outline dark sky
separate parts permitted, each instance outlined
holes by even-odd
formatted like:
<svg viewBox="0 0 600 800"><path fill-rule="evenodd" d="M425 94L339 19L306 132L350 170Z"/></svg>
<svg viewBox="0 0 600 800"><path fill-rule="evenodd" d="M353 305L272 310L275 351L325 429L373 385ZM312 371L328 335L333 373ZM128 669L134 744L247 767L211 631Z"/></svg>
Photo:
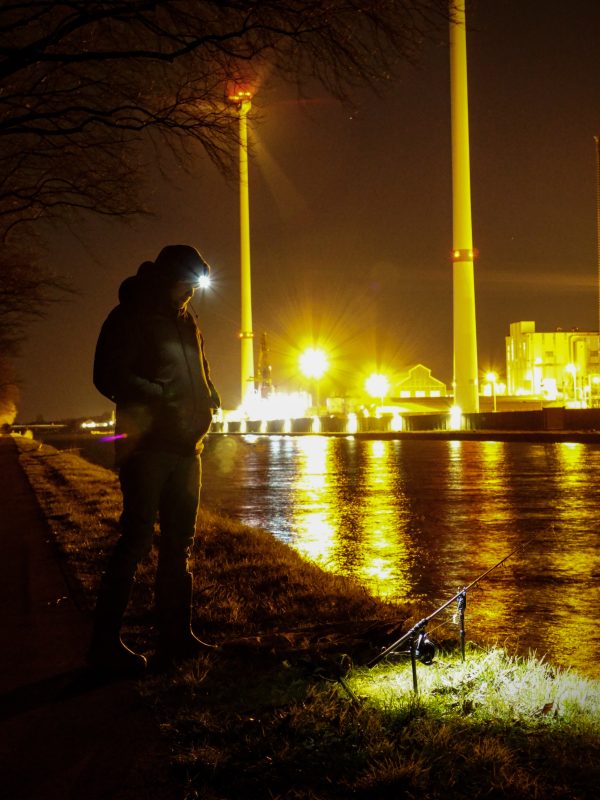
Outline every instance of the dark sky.
<svg viewBox="0 0 600 800"><path fill-rule="evenodd" d="M407 65L383 94L356 93L356 111L350 111L315 89L307 102L298 102L294 87L264 86L256 96L250 183L254 332L269 334L275 385L287 389L304 388L297 373L297 356L305 345L319 343L331 354L328 392L352 392L375 367L393 377L418 361L432 368L435 377L452 382L451 188L448 44L443 36L440 42L427 44L417 67ZM539 330L561 328L598 329L595 148L592 135L600 132L600 3L596 0L478 0L467 4L470 28L468 42L472 196L474 242L480 253L475 274L480 371L504 371L504 338L512 321L535 319ZM213 267L214 289L196 301L215 381L228 408L239 403L239 243L237 183L228 183L200 152L190 165L193 177L173 168L171 182L152 178L155 217L124 225L90 220L71 229L55 229L50 239L49 258L80 291L75 300L53 307L45 320L34 325L20 366L23 383L19 421L93 415L111 408L90 383L94 346L101 323L116 301L118 286L144 259L153 259L165 243L194 243Z"/></svg>

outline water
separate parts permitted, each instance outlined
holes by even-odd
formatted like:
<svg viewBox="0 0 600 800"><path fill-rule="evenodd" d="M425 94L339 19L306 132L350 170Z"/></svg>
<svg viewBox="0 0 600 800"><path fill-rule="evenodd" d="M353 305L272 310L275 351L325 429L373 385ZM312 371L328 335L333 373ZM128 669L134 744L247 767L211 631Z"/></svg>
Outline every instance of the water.
<svg viewBox="0 0 600 800"><path fill-rule="evenodd" d="M356 577L379 596L400 601L418 601L418 616L426 616L518 546L523 548L469 593L466 614L467 638L482 643L498 643L524 655L532 650L557 665L576 668L581 673L600 679L598 609L600 602L600 569L599 538L600 446L593 444L459 441L388 441L322 437L210 436L203 457L202 503L211 510L221 511L246 524L262 527L330 570ZM430 623L432 638L458 637L451 610ZM81 450L88 458L106 463L106 444L94 451Z"/></svg>
<svg viewBox="0 0 600 800"><path fill-rule="evenodd" d="M588 444L454 441L386 441L320 437L209 437L203 458L203 502L207 508L222 511L247 524L263 527L328 569L356 577L383 598L418 601L424 616L520 545L524 547L468 594L466 617L467 638L482 642L496 642L524 655L533 650L555 663L600 679L598 612L600 601L600 571L598 507L600 484L600 446ZM440 619L448 623L436 633L441 638L457 636L451 611Z"/></svg>

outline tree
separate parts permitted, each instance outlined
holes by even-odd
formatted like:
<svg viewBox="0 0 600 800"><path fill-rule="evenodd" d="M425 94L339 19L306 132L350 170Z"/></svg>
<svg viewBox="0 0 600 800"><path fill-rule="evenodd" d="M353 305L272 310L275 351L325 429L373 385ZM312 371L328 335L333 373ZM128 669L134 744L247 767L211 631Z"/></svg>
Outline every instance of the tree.
<svg viewBox="0 0 600 800"><path fill-rule="evenodd" d="M0 135L2 142L0 201L1 230L5 239L15 226L64 213L68 209L83 209L119 217L140 210L139 189L146 141L180 147L195 139L222 168L227 166L236 132L231 113L224 101L227 85L267 68L288 80L318 79L332 94L344 99L352 85L386 79L399 59L413 58L422 39L446 18L447 0L374 0L343 0L234 2L225 0L116 0L112 2L31 0L5 3L0 7L1 75L3 90L0 96Z"/></svg>
<svg viewBox="0 0 600 800"><path fill-rule="evenodd" d="M12 361L7 357L0 354L0 428L3 432L14 422L17 412L17 406L19 398L19 391Z"/></svg>
<svg viewBox="0 0 600 800"><path fill-rule="evenodd" d="M414 59L420 43L447 19L447 0L274 0L259 1L211 0L8 0L0 5L0 241L0 311L7 312L0 324L0 350L16 349L28 317L39 313L59 283L35 261L35 236L39 222L84 211L120 218L143 210L143 175L150 144L158 154L167 146L179 152L195 141L225 171L230 165L237 133L234 116L225 101L226 86L266 72L300 84L314 78L336 97L345 99L352 86L387 79L399 60Z"/></svg>

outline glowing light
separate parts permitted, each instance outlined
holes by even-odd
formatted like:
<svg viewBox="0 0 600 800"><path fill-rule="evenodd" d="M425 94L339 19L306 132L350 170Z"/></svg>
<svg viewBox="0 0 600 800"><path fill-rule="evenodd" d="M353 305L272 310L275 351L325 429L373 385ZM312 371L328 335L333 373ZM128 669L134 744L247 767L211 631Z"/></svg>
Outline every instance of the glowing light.
<svg viewBox="0 0 600 800"><path fill-rule="evenodd" d="M328 361L326 355L322 350L314 348L309 348L300 355L300 368L302 372L307 378L320 379L326 371L328 366Z"/></svg>
<svg viewBox="0 0 600 800"><path fill-rule="evenodd" d="M394 432L402 431L404 427L404 421L402 415L396 412L395 412L392 417L390 425L391 430Z"/></svg>
<svg viewBox="0 0 600 800"><path fill-rule="evenodd" d="M383 399L387 395L389 388L389 382L387 377L384 374L372 373L366 381L365 388L371 397Z"/></svg>
<svg viewBox="0 0 600 800"><path fill-rule="evenodd" d="M228 420L240 420L245 419L260 420L264 423L268 420L289 420L306 416L306 411L311 405L311 399L309 394L305 392L286 393L282 392L273 392L266 397L262 397L258 392L249 391L246 396L243 403L234 411L228 413ZM266 424L263 431L266 432Z"/></svg>
<svg viewBox="0 0 600 800"><path fill-rule="evenodd" d="M356 413L349 413L347 420L346 432L350 434L355 434L358 430L358 419Z"/></svg>
<svg viewBox="0 0 600 800"><path fill-rule="evenodd" d="M486 373L486 380L490 387L493 400L493 411L496 412L497 408L497 402L496 398L497 390L497 377L498 379L497 372L491 371Z"/></svg>
<svg viewBox="0 0 600 800"><path fill-rule="evenodd" d="M209 288L211 282L209 274L206 274L199 277L197 283L197 287L202 290L205 290Z"/></svg>
<svg viewBox="0 0 600 800"><path fill-rule="evenodd" d="M235 104L249 103L252 99L253 95L252 91L239 89L228 96L227 100Z"/></svg>
<svg viewBox="0 0 600 800"><path fill-rule="evenodd" d="M455 430L461 428L462 422L462 409L458 406L452 406L450 410L449 421L450 429Z"/></svg>

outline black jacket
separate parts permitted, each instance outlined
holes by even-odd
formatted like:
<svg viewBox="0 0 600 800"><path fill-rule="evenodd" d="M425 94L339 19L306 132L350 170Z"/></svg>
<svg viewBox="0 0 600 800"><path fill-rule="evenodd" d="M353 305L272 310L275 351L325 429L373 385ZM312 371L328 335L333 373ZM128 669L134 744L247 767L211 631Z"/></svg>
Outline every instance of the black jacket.
<svg viewBox="0 0 600 800"><path fill-rule="evenodd" d="M96 349L93 380L97 389L116 404L117 458L121 460L132 452L143 450L174 452L184 454L198 452L201 448L201 441L211 424L213 410L220 406L220 398L211 381L202 336L189 312L176 310L169 305L164 292L141 275L124 280L119 293L120 304L111 311L102 327Z"/></svg>

